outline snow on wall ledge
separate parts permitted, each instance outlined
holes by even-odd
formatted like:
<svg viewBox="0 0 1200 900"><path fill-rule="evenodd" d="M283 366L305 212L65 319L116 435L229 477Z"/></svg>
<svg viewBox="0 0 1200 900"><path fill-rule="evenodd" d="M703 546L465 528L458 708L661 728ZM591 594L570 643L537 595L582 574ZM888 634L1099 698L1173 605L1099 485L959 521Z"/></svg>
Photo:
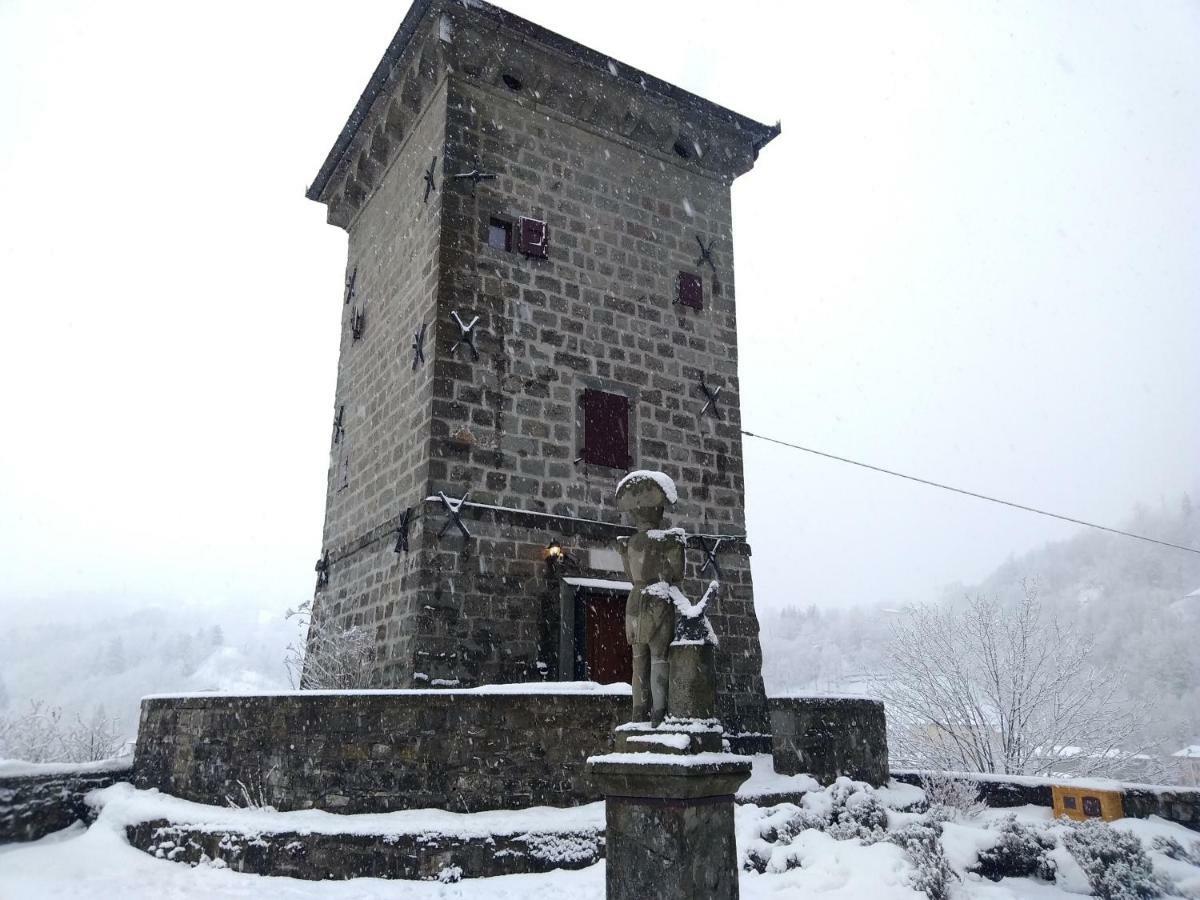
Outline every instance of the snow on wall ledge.
<svg viewBox="0 0 1200 900"><path fill-rule="evenodd" d="M134 784L197 802L220 805L246 788L280 810L322 809L346 814L433 807L460 812L548 805L569 806L600 799L584 773L586 757L612 748L612 729L628 715L628 687L522 685L469 690L320 691L254 695L196 694L144 698L135 761Z"/></svg>
<svg viewBox="0 0 1200 900"><path fill-rule="evenodd" d="M128 757L91 763L73 764L39 764L8 760L0 760L0 844L35 840L66 827L78 820L89 820L91 813L84 799L91 790L107 787L128 778L131 761Z"/></svg>

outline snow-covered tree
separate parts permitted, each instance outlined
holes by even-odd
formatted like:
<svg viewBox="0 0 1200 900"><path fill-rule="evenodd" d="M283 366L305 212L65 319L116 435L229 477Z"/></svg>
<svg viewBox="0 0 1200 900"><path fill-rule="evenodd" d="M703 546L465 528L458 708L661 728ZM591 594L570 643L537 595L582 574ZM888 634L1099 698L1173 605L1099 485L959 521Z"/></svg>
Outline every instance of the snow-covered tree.
<svg viewBox="0 0 1200 900"><path fill-rule="evenodd" d="M119 754L125 742L125 737L121 723L117 717L108 714L103 704L98 704L86 720L78 714L72 722L67 724L62 730L62 759L72 762L84 762L107 759Z"/></svg>
<svg viewBox="0 0 1200 900"><path fill-rule="evenodd" d="M61 727L62 712L59 708L49 706L41 701L31 701L27 709L0 718L0 758L17 759L36 763L62 761Z"/></svg>
<svg viewBox="0 0 1200 900"><path fill-rule="evenodd" d="M34 700L24 712L0 717L0 758L8 758L37 763L54 762L86 762L110 758L119 754L124 744L124 734L118 719L107 714L103 705L98 705L86 720L78 714L73 720L64 719L62 709Z"/></svg>
<svg viewBox="0 0 1200 900"><path fill-rule="evenodd" d="M1027 581L1020 597L1013 605L981 597L959 605L949 603L914 606L895 623L878 689L889 710L891 754L899 763L922 768L1010 774L1068 773L1120 777L1135 767L1132 743L1143 730L1150 712L1144 704L1129 703L1122 674L1096 666L1092 642L1074 626L1044 613L1036 585Z"/></svg>
<svg viewBox="0 0 1200 900"><path fill-rule="evenodd" d="M285 663L293 687L306 690L355 688L365 686L368 668L373 659L375 649L373 636L368 629L360 627L343 628L326 620L313 620L311 601L305 601L297 609L288 611L288 619L296 619L300 633L298 640L288 645Z"/></svg>

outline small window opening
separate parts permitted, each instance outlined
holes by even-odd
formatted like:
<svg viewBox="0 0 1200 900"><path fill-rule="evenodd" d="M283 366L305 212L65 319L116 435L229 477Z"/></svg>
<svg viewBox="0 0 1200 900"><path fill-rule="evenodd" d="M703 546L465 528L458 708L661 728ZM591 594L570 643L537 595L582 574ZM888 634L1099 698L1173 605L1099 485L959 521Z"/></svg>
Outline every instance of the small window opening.
<svg viewBox="0 0 1200 900"><path fill-rule="evenodd" d="M1088 817L1100 817L1102 812L1101 802L1098 798L1091 796L1083 796L1082 806L1084 815Z"/></svg>
<svg viewBox="0 0 1200 900"><path fill-rule="evenodd" d="M520 91L523 86L521 80L509 73L505 73L501 76L503 82L507 88L515 92Z"/></svg>
<svg viewBox="0 0 1200 900"><path fill-rule="evenodd" d="M677 286L676 303L698 311L703 309L703 283L700 276L687 272L679 272L677 278Z"/></svg>
<svg viewBox="0 0 1200 900"><path fill-rule="evenodd" d="M686 141L682 136L674 142L672 149L680 158L687 159L691 158L692 153Z"/></svg>
<svg viewBox="0 0 1200 900"><path fill-rule="evenodd" d="M1075 810L1077 807L1076 797L1067 795L1063 797L1064 809Z"/></svg>
<svg viewBox="0 0 1200 900"><path fill-rule="evenodd" d="M513 230L512 223L504 220L493 217L490 221L488 231L488 245L496 249L507 252L512 251L512 234Z"/></svg>

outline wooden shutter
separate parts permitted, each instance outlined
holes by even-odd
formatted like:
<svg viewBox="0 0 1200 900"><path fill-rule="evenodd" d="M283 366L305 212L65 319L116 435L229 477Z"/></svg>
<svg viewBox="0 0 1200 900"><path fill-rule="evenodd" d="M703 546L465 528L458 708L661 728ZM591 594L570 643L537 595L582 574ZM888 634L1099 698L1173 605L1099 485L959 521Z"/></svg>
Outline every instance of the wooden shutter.
<svg viewBox="0 0 1200 900"><path fill-rule="evenodd" d="M624 396L587 388L583 395L584 417L584 442L582 456L587 463L621 469L627 469L630 463L629 444L629 400Z"/></svg>
<svg viewBox="0 0 1200 900"><path fill-rule="evenodd" d="M700 276L685 272L679 272L677 286L677 302L682 305L699 311L703 309L703 288Z"/></svg>
<svg viewBox="0 0 1200 900"><path fill-rule="evenodd" d="M519 251L527 256L535 258L547 258L547 228L545 222L527 217L521 217L518 221L519 225L518 244Z"/></svg>

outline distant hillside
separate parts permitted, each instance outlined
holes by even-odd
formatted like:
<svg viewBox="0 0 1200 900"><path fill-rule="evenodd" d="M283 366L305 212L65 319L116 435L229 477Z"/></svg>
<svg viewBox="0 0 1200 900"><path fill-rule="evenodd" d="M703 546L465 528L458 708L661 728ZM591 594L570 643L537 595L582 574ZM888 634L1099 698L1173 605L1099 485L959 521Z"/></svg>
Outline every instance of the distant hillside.
<svg viewBox="0 0 1200 900"><path fill-rule="evenodd" d="M92 717L99 707L118 720L120 731L130 739L136 734L141 695L158 692L209 690L271 690L288 688L283 661L285 647L296 631L281 616L261 617L257 610L222 607L210 609L150 606L113 616L109 604L99 603L90 606L68 605L58 610L50 604L40 625L17 625L6 632L0 657L0 716L21 714L34 701L62 708L65 719Z"/></svg>
<svg viewBox="0 0 1200 900"><path fill-rule="evenodd" d="M980 585L952 585L945 590L949 598L980 594L1016 597L1023 578L1037 578L1047 610L1077 622L1097 638L1096 660L1103 666L1126 669L1134 693L1154 699L1160 704L1158 727L1149 738L1163 741L1164 750L1200 741L1200 556L1085 528L1076 537L1009 559ZM849 610L823 610L792 607L761 614L764 672L769 693L790 690L860 690L868 682L885 648L894 611L877 604ZM1200 512L1186 494L1177 502L1138 508L1123 525L1126 530L1185 546L1200 547Z"/></svg>

